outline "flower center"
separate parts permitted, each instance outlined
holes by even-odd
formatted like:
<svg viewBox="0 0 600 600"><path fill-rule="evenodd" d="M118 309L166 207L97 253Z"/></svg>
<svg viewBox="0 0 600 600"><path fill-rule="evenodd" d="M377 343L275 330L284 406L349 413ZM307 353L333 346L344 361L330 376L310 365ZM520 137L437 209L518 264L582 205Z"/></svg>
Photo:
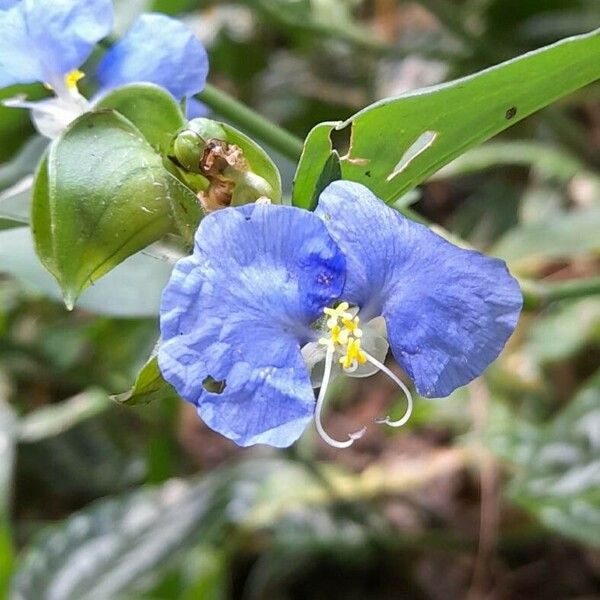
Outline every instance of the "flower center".
<svg viewBox="0 0 600 600"><path fill-rule="evenodd" d="M361 343L360 339L363 333L359 326L361 321L358 316L348 312L350 308L348 302L343 302L334 308L324 308L324 312L328 317L326 325L329 331L329 336L320 338L318 343L340 355L339 362L346 371L352 372L360 365L364 364L368 361L366 355L361 349Z"/></svg>
<svg viewBox="0 0 600 600"><path fill-rule="evenodd" d="M346 373L352 373L358 369L359 365L363 365L368 362L378 370L383 371L395 382L405 395L407 402L407 408L402 418L394 421L387 417L375 420L379 423L383 423L393 427L399 427L406 423L410 417L412 410L412 397L410 392L403 382L389 369L381 362L361 347L361 339L363 335L358 314L358 308L350 308L350 303L343 301L334 308L324 308L324 312L327 318L325 323L327 328L326 335L318 339L318 344L326 348L324 371L315 409L315 426L322 439L332 446L339 448L346 448L351 445L365 433L366 427L349 435L347 440L339 441L329 436L323 427L321 417L327 390L332 374L333 358L339 356L338 361Z"/></svg>
<svg viewBox="0 0 600 600"><path fill-rule="evenodd" d="M85 75L82 71L75 69L70 72L65 76L64 81L66 86L69 91L77 91L77 85L79 81L85 77Z"/></svg>

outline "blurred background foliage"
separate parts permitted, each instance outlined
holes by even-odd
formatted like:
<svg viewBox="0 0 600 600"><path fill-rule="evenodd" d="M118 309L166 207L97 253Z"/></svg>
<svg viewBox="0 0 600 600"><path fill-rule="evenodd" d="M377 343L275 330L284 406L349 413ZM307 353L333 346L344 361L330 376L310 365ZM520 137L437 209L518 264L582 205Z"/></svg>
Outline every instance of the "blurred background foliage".
<svg viewBox="0 0 600 600"><path fill-rule="evenodd" d="M482 379L442 400L417 399L415 417L400 432L374 427L348 451L324 447L309 431L295 448L280 453L264 448L242 450L204 427L191 408L173 396L132 408L109 399L129 388L157 338L156 306L170 268L159 249L131 259L86 293L78 310L68 314L58 301L59 292L34 255L15 184L30 173L43 148L25 113L0 107L0 265L0 593L23 599L137 598L141 599L500 598L593 598L600 593L600 295L546 302L525 313L509 347ZM141 11L157 10L182 16L210 49L211 81L303 138L317 121L344 119L376 99L464 75L569 35L586 32L600 25L600 2L594 0L248 0L239 2L184 0L122 0L117 3L119 32ZM514 272L543 284L600 278L600 87L596 83L529 118L440 171L410 198L414 209L486 252L505 258ZM333 391L327 424L333 435L355 430L395 405L395 389L383 376L363 381L340 381ZM273 152L289 196L295 165ZM45 93L31 85L28 94Z"/></svg>

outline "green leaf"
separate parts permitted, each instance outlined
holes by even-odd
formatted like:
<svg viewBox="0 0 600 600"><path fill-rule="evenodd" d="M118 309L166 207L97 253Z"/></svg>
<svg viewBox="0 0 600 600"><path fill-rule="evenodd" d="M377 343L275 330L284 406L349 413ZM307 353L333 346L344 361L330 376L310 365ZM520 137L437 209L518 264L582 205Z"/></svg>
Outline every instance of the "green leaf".
<svg viewBox="0 0 600 600"><path fill-rule="evenodd" d="M242 519L261 497L263 480L291 468L285 461L263 460L245 462L216 472L201 481L192 483L174 479L155 489L147 488L112 499L99 501L73 515L59 526L52 529L30 547L13 580L12 592L16 598L43 600L90 600L118 597L142 579L147 588L167 568L172 565L177 553L200 541L208 543L217 536L222 541L232 518ZM85 560L85 570L81 565Z"/></svg>
<svg viewBox="0 0 600 600"><path fill-rule="evenodd" d="M161 158L128 120L113 111L87 113L77 119L51 147L47 162L40 167L35 181L32 212L33 235L40 260L55 277L61 286L67 307L71 308L81 292L128 257L176 229L172 213L172 205L197 205L195 195L178 181L163 167Z"/></svg>
<svg viewBox="0 0 600 600"><path fill-rule="evenodd" d="M9 161L0 166L0 190L3 190L17 183L24 177L33 173L36 169L37 164L48 145L48 140L40 136L34 136L26 142L21 150Z"/></svg>
<svg viewBox="0 0 600 600"><path fill-rule="evenodd" d="M521 273L534 272L549 259L563 259L589 253L593 254L600 251L600 209L592 208L563 214L544 221L524 224L513 229L503 236L494 248L492 253L508 262L512 268Z"/></svg>
<svg viewBox="0 0 600 600"><path fill-rule="evenodd" d="M537 431L536 435L524 436L515 455L520 458L522 470L510 486L509 494L513 501L534 515L548 527L591 546L600 547L600 406L598 402L600 395L600 372L590 380L567 407L551 422Z"/></svg>
<svg viewBox="0 0 600 600"><path fill-rule="evenodd" d="M14 557L10 529L10 511L13 486L13 472L15 465L15 448L17 425L17 418L8 401L8 385L0 371L0 597L4 597L8 589L10 577L12 573Z"/></svg>
<svg viewBox="0 0 600 600"><path fill-rule="evenodd" d="M346 121L335 124L323 124L312 130L305 143L307 147L320 146L320 155L306 153L298 169L299 173L310 173L314 182L322 170L316 163L324 166L332 151L332 145L323 143L326 134L325 125L332 131L351 128L350 149L341 159L342 178L365 184L386 202L391 202L423 181L433 173L470 148L486 140L543 107L600 77L600 29L589 34L573 37L506 62L468 77L394 98L386 99L367 107ZM294 193L294 205L306 204L305 187L315 183L304 182L300 191ZM313 164L308 168L302 163L308 159ZM315 143L312 136L318 136L320 141Z"/></svg>
<svg viewBox="0 0 600 600"><path fill-rule="evenodd" d="M66 400L37 409L25 415L19 423L18 432L19 441L30 443L60 434L74 426L101 413L112 405L106 393L102 389L92 388Z"/></svg>
<svg viewBox="0 0 600 600"><path fill-rule="evenodd" d="M333 127L337 123L331 122L319 124L311 130L304 146L298 169L294 178L293 197L296 206L310 210L314 210L318 201L318 197L328 183L341 178L341 171L339 154L333 150L330 137ZM324 162L323 156L328 156Z"/></svg>
<svg viewBox="0 0 600 600"><path fill-rule="evenodd" d="M600 302L595 298L583 298L574 300L569 300L557 303L537 319L532 322L525 345L525 355L540 363L544 363L568 359L587 345L596 341L600 341Z"/></svg>
<svg viewBox="0 0 600 600"><path fill-rule="evenodd" d="M131 122L143 135L147 141L164 155L168 153L172 137L178 130L184 126L186 121L179 105L171 95L161 87L147 83L136 83L116 89L105 95L95 107L99 109L106 108L115 110Z"/></svg>
<svg viewBox="0 0 600 600"><path fill-rule="evenodd" d="M169 278L172 268L171 264L143 251L130 257L93 285L84 291L78 302L78 307L94 313L123 318L140 317L154 317L158 315L161 293ZM33 294L42 295L57 301L63 300L61 290L54 279L41 264L35 252L30 229L26 227L0 231L0 272L9 274L22 284L27 291Z"/></svg>
<svg viewBox="0 0 600 600"><path fill-rule="evenodd" d="M156 400L160 400L168 397L177 396L176 392L172 386L164 380L159 369L156 356L152 356L140 371L133 386L129 391L113 396L113 400L126 405L147 404Z"/></svg>

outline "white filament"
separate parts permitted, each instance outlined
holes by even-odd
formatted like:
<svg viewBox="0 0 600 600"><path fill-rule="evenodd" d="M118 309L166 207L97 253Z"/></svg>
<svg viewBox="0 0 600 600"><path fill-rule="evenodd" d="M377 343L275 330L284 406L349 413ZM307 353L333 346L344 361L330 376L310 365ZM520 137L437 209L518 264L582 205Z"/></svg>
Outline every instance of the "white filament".
<svg viewBox="0 0 600 600"><path fill-rule="evenodd" d="M315 424L317 431L322 439L331 446L338 448L348 448L358 439L362 437L366 430L365 426L359 431L349 434L349 439L344 442L336 440L329 436L323 427L321 420L321 415L325 398L331 375L333 357L334 353L334 348L331 344L327 350L325 361L324 372L323 378L316 404L315 413Z"/></svg>
<svg viewBox="0 0 600 600"><path fill-rule="evenodd" d="M368 361L376 367L387 374L402 390L407 400L407 407L404 415L399 420L392 421L389 416L375 420L377 423L386 424L392 427L399 427L405 424L410 419L413 408L413 401L412 396L409 390L403 382L389 369L382 363L363 350L363 352Z"/></svg>

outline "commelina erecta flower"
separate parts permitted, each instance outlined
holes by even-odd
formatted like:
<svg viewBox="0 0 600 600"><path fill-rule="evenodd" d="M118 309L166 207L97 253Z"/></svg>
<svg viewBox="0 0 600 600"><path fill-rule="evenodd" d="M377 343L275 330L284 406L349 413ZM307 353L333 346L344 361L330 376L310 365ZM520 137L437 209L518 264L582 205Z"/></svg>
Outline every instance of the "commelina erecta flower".
<svg viewBox="0 0 600 600"><path fill-rule="evenodd" d="M71 121L90 109L94 105L78 92L78 82L84 75L79 69L89 57L97 43L111 33L113 21L113 6L111 0L0 0L0 88L18 84L41 82L54 91L55 97L35 102L28 101L22 96L4 101L6 106L31 109L33 122L40 133L50 138L57 137ZM178 21L158 13L147 13L139 16L125 36L106 52L99 65L96 75L99 90L98 97L113 88L130 83L140 82L153 83L166 89L178 100L189 97L203 89L208 72L208 57L202 44L185 25Z"/></svg>
<svg viewBox="0 0 600 600"><path fill-rule="evenodd" d="M193 254L177 262L161 301L161 336L157 360L163 375L184 399L194 404L204 423L242 446L262 443L282 448L294 443L314 416L318 433L332 446L347 447L363 433L359 431L340 441L331 438L322 427L321 414L328 382L339 372L362 377L383 369L404 390L408 404L406 413L400 421L380 420L396 427L409 418L413 400L403 383L383 364L388 348L423 397L443 397L480 375L498 355L516 326L523 302L520 288L501 260L455 246L428 229L400 215L360 184L340 181L330 184L322 193L315 213L288 206L257 204L221 210L206 217L198 228ZM313 387L321 387L316 401Z"/></svg>

